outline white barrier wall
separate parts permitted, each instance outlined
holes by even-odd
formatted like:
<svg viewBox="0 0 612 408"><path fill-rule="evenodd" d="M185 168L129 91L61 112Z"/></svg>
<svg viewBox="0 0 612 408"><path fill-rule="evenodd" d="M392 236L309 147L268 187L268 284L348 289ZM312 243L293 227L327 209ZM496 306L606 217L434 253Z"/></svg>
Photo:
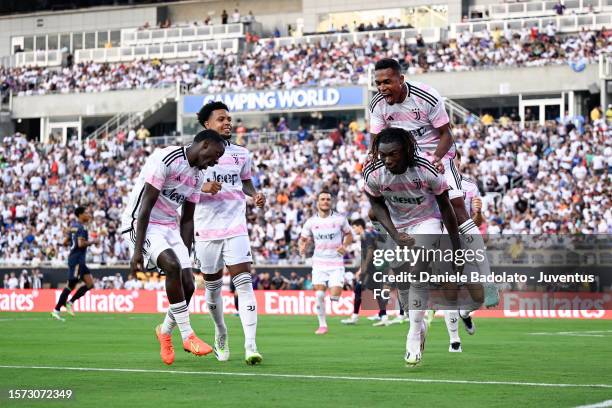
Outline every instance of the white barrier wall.
<svg viewBox="0 0 612 408"><path fill-rule="evenodd" d="M151 103L165 96L170 88L160 88L158 89L119 91L113 91L97 93L61 94L14 97L12 113L13 118L28 118L74 116L110 116L122 112L136 112L141 111L149 107Z"/></svg>

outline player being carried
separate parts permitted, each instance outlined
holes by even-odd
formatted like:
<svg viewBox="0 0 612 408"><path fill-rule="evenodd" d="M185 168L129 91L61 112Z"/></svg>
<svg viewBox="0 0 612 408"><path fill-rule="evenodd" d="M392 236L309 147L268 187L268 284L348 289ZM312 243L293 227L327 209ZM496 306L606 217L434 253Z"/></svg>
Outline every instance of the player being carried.
<svg viewBox="0 0 612 408"><path fill-rule="evenodd" d="M313 288L316 292L316 309L319 323L319 327L315 333L320 335L328 333L325 305L325 290L329 288L331 301L339 300L343 287L345 270L343 257L352 241L352 233L346 217L332 211L332 196L329 191L323 190L317 196L316 206L317 214L307 220L303 226L299 242L299 251L301 256L305 256L308 243L313 239L315 247L312 262L312 278Z"/></svg>
<svg viewBox="0 0 612 408"><path fill-rule="evenodd" d="M198 114L198 121L206 129L211 129L222 135L226 143L224 154L215 168L201 172L205 182L195 213L195 245L196 255L205 278L206 300L211 316L215 324L215 338L213 348L218 361L227 361L230 357L227 330L224 319L223 302L221 293L223 268L227 267L237 294L238 310L245 337L245 362L250 365L262 363L262 356L258 351L256 344L257 314L257 304L252 285L250 268L252 258L246 219L246 196L251 197L257 207L262 208L265 204L265 195L256 191L251 179L252 160L248 149L230 142L232 126L232 120L226 105L221 102L210 102L202 107Z"/></svg>
<svg viewBox="0 0 612 408"><path fill-rule="evenodd" d="M171 333L178 324L185 350L199 356L212 352L212 348L196 336L190 324L188 305L195 288L189 251L192 247L194 230L193 217L196 203L199 199L199 192L204 181L199 171L215 165L225 151L225 141L216 131L206 130L197 134L190 146L171 146L156 150L147 159L139 175L122 218L121 232L126 238L132 252L130 267L133 274L143 270L149 262L166 274L165 282L169 308L163 323L156 328L156 334L160 344L160 354L164 363L170 365L175 361ZM182 212L179 226L178 211L182 205Z"/></svg>
<svg viewBox="0 0 612 408"><path fill-rule="evenodd" d="M467 212L463 197L461 176L453 161L456 150L448 116L446 112L443 99L436 90L424 84L413 81L407 81L401 73L401 67L395 59L384 58L375 63L375 82L378 92L374 96L369 106L370 112L370 131L374 136L387 127L402 128L411 134L417 142L419 155L432 163L438 172L443 173L449 187L449 197L455 213L463 243L466 249L482 251L484 247L484 242L479 230ZM482 285L469 285L470 293L474 301L473 308L477 309L483 302L488 308L499 304L499 298L494 291L486 300ZM490 266L485 256L485 261L471 263L474 270L478 270L481 275L490 275Z"/></svg>
<svg viewBox="0 0 612 408"><path fill-rule="evenodd" d="M439 249L440 239L446 226L454 251L460 248L458 227L456 218L448 196L448 186L445 179L430 162L417 154L416 142L412 133L400 128L386 128L378 133L372 144L371 161L364 166L365 191L377 220L385 228L397 245L404 247L422 247L426 249ZM420 363L427 333L427 327L424 319L428 298L428 285L424 282L411 283L409 288L404 284L398 284L399 297L402 305L408 311L410 326L407 338L405 361L408 366L415 366ZM426 259L415 264L414 271L425 271L429 265ZM396 272L403 269L393 267Z"/></svg>
<svg viewBox="0 0 612 408"><path fill-rule="evenodd" d="M89 212L85 207L80 206L75 209L74 214L78 220L70 227L70 236L66 238L65 244L71 243L71 247L68 259L68 278L66 287L64 288L52 313L52 317L61 321L65 320L60 315L61 306L65 306L67 311L70 315L74 316L73 303L85 294L89 290L93 287L93 281L92 276L86 264L86 255L87 247L96 243L96 241L89 241L89 237L85 225L91 220L91 216ZM67 302L68 297L81 279L84 283L76 292L71 299Z"/></svg>

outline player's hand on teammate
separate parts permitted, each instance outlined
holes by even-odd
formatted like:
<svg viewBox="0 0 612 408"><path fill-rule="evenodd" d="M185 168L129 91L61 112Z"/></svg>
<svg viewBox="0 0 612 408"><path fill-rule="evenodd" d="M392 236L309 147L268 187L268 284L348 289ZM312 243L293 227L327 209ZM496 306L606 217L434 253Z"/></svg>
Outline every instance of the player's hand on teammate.
<svg viewBox="0 0 612 408"><path fill-rule="evenodd" d="M207 182L203 184L201 191L205 193L209 193L214 195L220 191L222 187L222 184L216 181L210 181L212 182Z"/></svg>
<svg viewBox="0 0 612 408"><path fill-rule="evenodd" d="M445 171L444 166L442 162L442 158L440 158L436 156L434 156L431 162L439 173L443 174Z"/></svg>
<svg viewBox="0 0 612 408"><path fill-rule="evenodd" d="M136 252L131 259L130 264L131 274L135 274L138 272L144 272L144 260L143 256L140 252Z"/></svg>
<svg viewBox="0 0 612 408"><path fill-rule="evenodd" d="M253 197L255 204L258 208L263 208L266 202L266 199L264 194L260 192L257 192Z"/></svg>
<svg viewBox="0 0 612 408"><path fill-rule="evenodd" d="M482 201L480 197L473 197L471 202L472 206L474 212L477 213L481 212L482 208Z"/></svg>
<svg viewBox="0 0 612 408"><path fill-rule="evenodd" d="M405 247L410 247L414 246L415 242L416 242L414 238L408 234L403 232L400 232L394 239L398 246Z"/></svg>
<svg viewBox="0 0 612 408"><path fill-rule="evenodd" d="M343 245L337 248L337 253L343 256L344 256L347 251L345 247Z"/></svg>

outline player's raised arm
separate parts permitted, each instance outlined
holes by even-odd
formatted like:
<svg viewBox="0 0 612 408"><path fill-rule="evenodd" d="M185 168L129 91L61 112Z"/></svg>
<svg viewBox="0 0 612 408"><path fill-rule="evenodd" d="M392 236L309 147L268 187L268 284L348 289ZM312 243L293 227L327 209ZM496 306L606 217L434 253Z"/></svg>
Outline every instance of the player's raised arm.
<svg viewBox="0 0 612 408"><path fill-rule="evenodd" d="M144 270L144 262L142 252L151 212L160 194L160 190L159 190L147 182L144 188L142 198L142 203L139 210L136 226L136 233L134 254L130 263L131 272L134 273Z"/></svg>
<svg viewBox="0 0 612 408"><path fill-rule="evenodd" d="M482 225L484 218L482 212L482 201L480 197L473 197L471 201L472 213L472 219L478 228Z"/></svg>
<svg viewBox="0 0 612 408"><path fill-rule="evenodd" d="M451 148L454 142L450 125L450 123L446 123L440 127L436 127L439 133L440 137L438 144L436 148L432 162L438 171L444 173L444 166L441 161ZM443 110L443 102L439 102L442 103L442 108Z"/></svg>

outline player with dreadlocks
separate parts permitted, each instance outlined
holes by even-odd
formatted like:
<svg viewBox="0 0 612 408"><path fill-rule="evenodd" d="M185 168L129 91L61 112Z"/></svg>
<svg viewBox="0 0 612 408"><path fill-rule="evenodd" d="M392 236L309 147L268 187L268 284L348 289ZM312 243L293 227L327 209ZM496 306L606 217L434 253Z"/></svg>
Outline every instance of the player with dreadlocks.
<svg viewBox="0 0 612 408"><path fill-rule="evenodd" d="M373 140L370 160L364 167L365 191L375 216L398 246L431 249L439 248L441 235L445 233L444 226L449 233L453 249L458 250L460 246L457 220L449 199L446 179L430 162L417 154L417 147L415 139L411 133L401 128L386 128L379 132ZM411 283L409 290L407 285L398 285L400 301L408 311L410 327L407 337L405 361L408 366L415 366L420 363L427 333L427 326L424 320L428 297L427 286L423 283ZM393 269L397 272L416 271L427 271L428 263L421 260L410 270L407 265Z"/></svg>

